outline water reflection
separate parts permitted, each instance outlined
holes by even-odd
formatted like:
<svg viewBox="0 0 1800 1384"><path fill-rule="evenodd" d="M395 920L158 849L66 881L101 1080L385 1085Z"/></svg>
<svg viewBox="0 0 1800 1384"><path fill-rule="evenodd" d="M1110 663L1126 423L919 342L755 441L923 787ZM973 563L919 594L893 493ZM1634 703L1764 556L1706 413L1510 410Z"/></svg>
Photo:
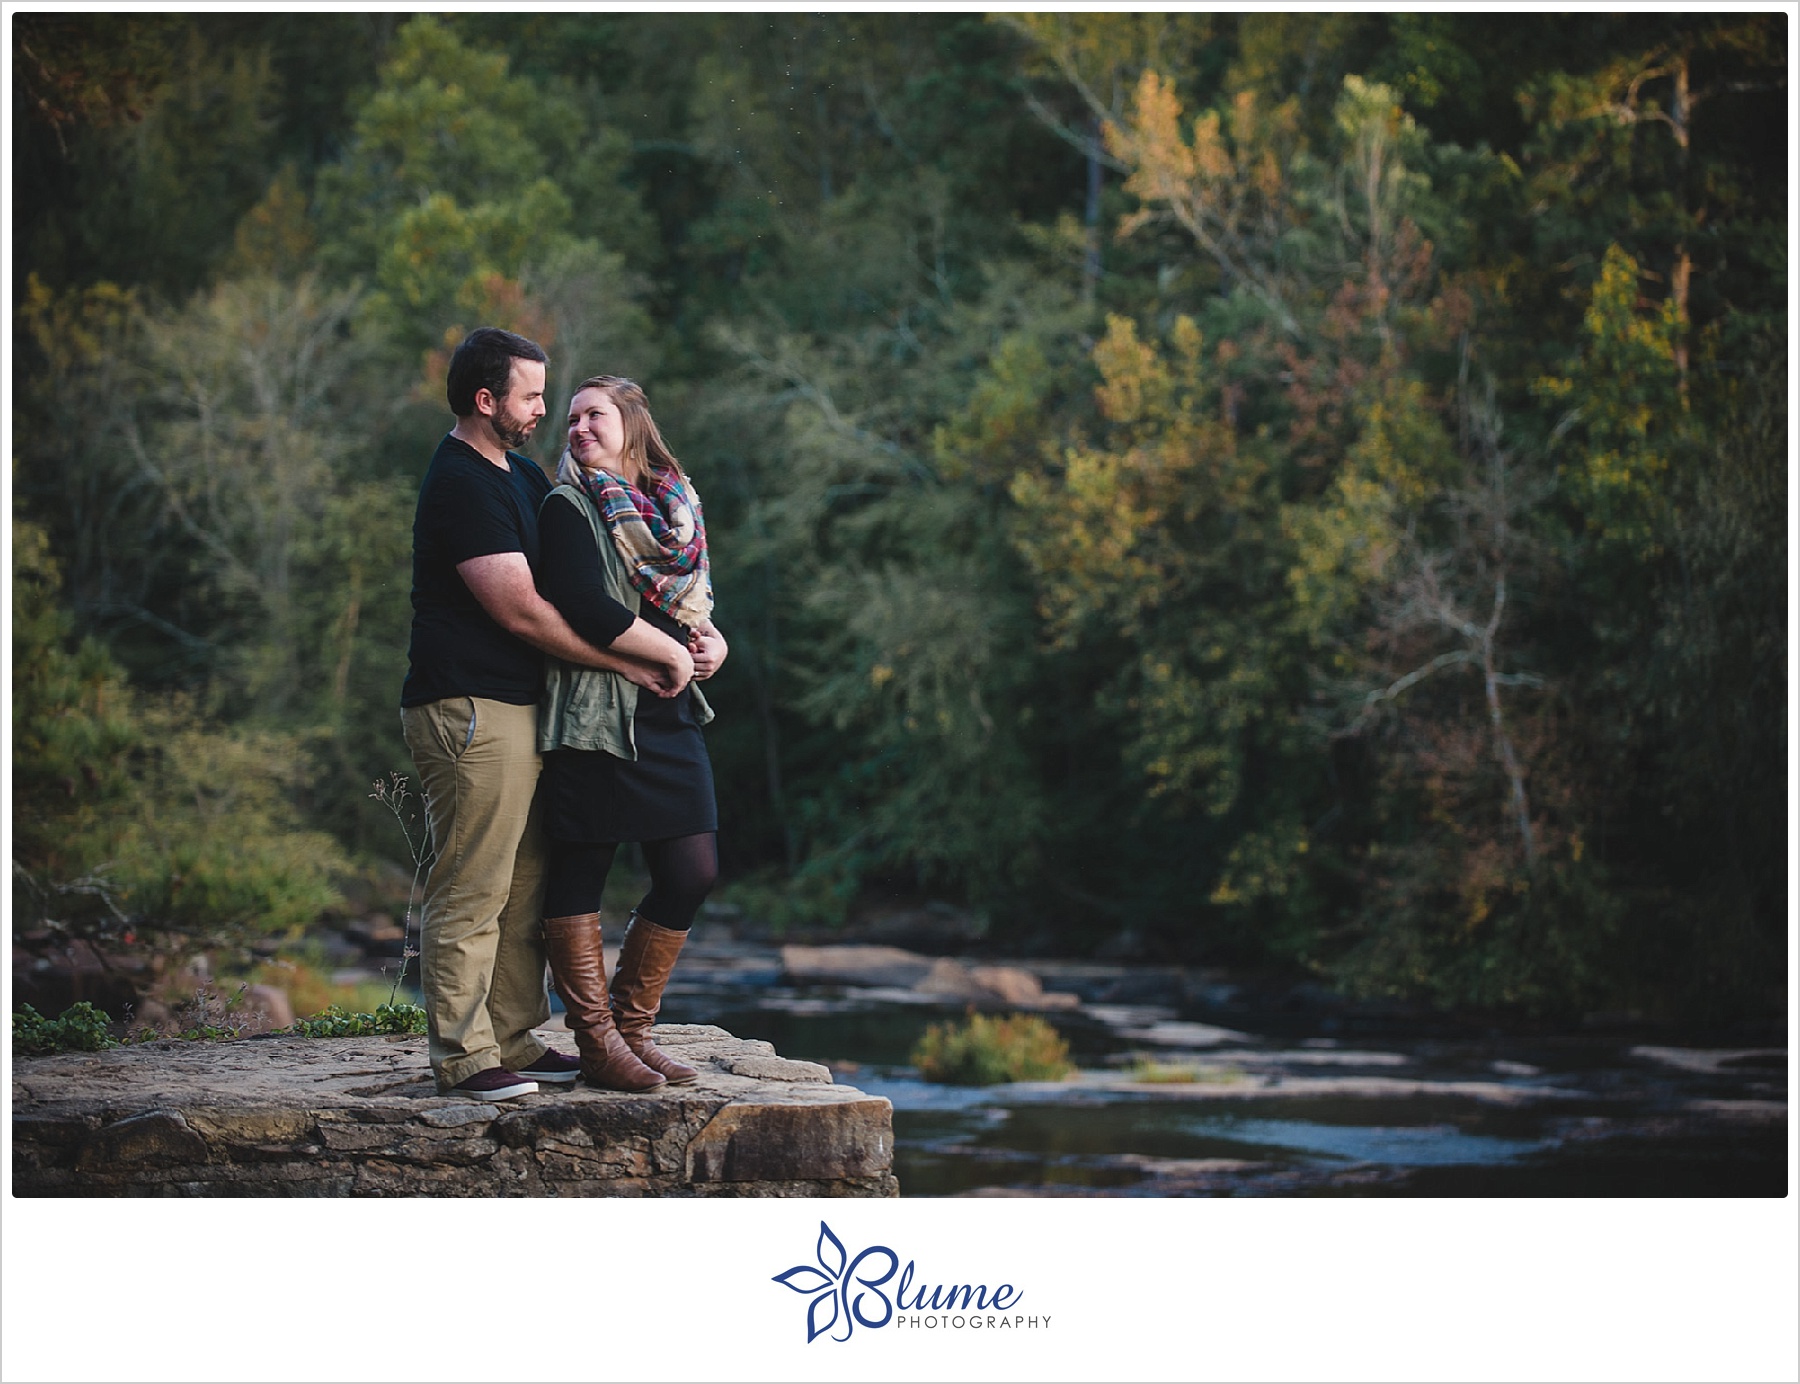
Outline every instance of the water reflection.
<svg viewBox="0 0 1800 1384"><path fill-rule="evenodd" d="M1451 1125L1431 1124L1418 1127L1335 1125L1301 1121L1235 1120L1228 1117L1210 1117L1195 1121L1192 1128L1211 1137L1267 1147L1288 1149L1351 1162L1373 1162L1405 1167L1498 1162L1547 1147L1544 1140L1510 1139L1467 1133Z"/></svg>

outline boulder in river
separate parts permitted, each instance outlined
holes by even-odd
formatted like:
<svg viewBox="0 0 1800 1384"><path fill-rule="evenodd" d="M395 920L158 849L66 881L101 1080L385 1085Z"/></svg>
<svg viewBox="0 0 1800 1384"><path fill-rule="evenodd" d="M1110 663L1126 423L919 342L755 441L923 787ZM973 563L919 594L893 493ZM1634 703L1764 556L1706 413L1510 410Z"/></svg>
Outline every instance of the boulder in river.
<svg viewBox="0 0 1800 1384"><path fill-rule="evenodd" d="M818 946L783 946L782 971L789 981L910 989L919 994L966 1002L984 1008L1006 1007L1039 1009L1076 1007L1080 1001L1076 995L1046 992L1036 975L1020 967L996 965L969 965L948 957L931 958L893 947L864 945Z"/></svg>
<svg viewBox="0 0 1800 1384"><path fill-rule="evenodd" d="M1006 1007L1036 1009L1076 1007L1081 1001L1074 994L1046 993L1036 976L1022 968L1005 966L967 966L948 958L939 958L925 978L914 987L918 992L964 1000L981 1007Z"/></svg>
<svg viewBox="0 0 1800 1384"><path fill-rule="evenodd" d="M872 987L911 988L930 973L933 963L931 958L891 946L873 945L812 946L787 945L781 948L782 973L787 979L804 983L839 984Z"/></svg>

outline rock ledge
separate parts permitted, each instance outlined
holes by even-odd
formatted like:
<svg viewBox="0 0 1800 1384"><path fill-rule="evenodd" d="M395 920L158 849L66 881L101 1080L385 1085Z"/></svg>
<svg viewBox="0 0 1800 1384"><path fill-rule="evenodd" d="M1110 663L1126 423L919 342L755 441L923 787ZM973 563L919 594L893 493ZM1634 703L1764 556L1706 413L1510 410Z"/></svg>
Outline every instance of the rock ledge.
<svg viewBox="0 0 1800 1384"><path fill-rule="evenodd" d="M539 1094L495 1105L436 1095L421 1036L330 1039L271 1037L210 1044L168 1040L100 1052L14 1060L13 1078L14 1194L24 1196L895 1196L890 1102L832 1082L826 1067L781 1058L767 1042L742 1039L711 1025L667 1025L655 1030L658 1043L702 1072L696 1083L636 1096L578 1086L542 1088ZM563 1051L573 1051L566 1032L539 1035Z"/></svg>

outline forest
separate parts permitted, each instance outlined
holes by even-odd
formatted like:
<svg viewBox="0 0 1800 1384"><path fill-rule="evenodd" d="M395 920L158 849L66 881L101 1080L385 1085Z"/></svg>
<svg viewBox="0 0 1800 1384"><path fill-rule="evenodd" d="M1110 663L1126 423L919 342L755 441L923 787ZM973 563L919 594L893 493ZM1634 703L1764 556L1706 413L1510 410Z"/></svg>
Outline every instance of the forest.
<svg viewBox="0 0 1800 1384"><path fill-rule="evenodd" d="M438 436L448 350L474 325L504 325L545 345L551 386L533 454L553 466L571 385L601 370L637 378L706 502L727 665L710 688L726 899L771 929L830 932L878 899L941 900L983 921L982 945L1015 954L1104 954L1304 976L1341 994L1556 1019L1604 1009L1708 1021L1786 1005L1788 15L1777 13L940 13L13 14L13 930L25 953L79 938L108 955L237 950L294 937L406 844L371 785L410 768L396 713L407 653L412 502Z"/></svg>

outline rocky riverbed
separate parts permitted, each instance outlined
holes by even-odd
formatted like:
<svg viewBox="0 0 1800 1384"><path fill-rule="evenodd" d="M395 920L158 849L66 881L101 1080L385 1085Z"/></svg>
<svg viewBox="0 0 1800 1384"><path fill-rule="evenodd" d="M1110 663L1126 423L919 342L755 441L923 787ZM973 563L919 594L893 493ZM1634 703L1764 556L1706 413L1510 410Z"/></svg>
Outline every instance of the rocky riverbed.
<svg viewBox="0 0 1800 1384"><path fill-rule="evenodd" d="M677 970L662 1016L673 1024L716 1025L892 1106L892 1174L903 1196L1439 1195L1444 1196L1782 1196L1789 1186L1787 1130L1790 1071L1785 1029L1764 1022L1700 1032L1652 1027L1628 1016L1602 1016L1558 1031L1344 1001L1321 989L1204 969L1115 961L978 956L975 939L946 912L864 930L854 941L786 943L734 929L728 913L703 918ZM1068 1039L1080 1071L1064 1082L959 1089L922 1081L909 1056L926 1027L973 1011L1038 1013ZM344 950L345 979L378 977L381 957Z"/></svg>
<svg viewBox="0 0 1800 1384"><path fill-rule="evenodd" d="M715 1021L774 1042L784 1054L820 1062L894 1105L895 1165L903 1195L1099 1195L1782 1196L1787 1188L1788 1053L1783 1032L1764 1026L1685 1034L1603 1015L1570 1030L1527 1029L1346 1002L1314 988L1259 984L1216 971L1107 962L944 957L885 944L787 946L732 938L718 929L696 934L664 1010L672 1017ZM975 1009L1037 1011L1069 1040L1080 1070L1067 1081L965 1089L923 1082L908 1057L923 1028Z"/></svg>

